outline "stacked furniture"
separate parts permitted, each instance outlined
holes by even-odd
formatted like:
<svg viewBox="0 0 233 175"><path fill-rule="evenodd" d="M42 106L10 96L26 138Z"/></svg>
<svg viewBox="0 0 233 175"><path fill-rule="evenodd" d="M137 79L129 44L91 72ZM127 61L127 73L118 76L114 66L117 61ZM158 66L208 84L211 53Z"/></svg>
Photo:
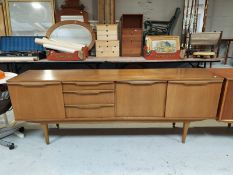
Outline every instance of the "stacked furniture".
<svg viewBox="0 0 233 175"><path fill-rule="evenodd" d="M115 24L107 25L103 25L99 24L98 26L97 24L97 32L96 49L96 57L119 57L119 48L118 31L118 26Z"/></svg>
<svg viewBox="0 0 233 175"><path fill-rule="evenodd" d="M129 56L131 57L136 56L134 57L141 56L142 54L142 47L143 29L143 15L139 14L126 14L122 16L121 21L121 33L122 31L121 37L122 35L121 42L121 55L126 57Z"/></svg>
<svg viewBox="0 0 233 175"><path fill-rule="evenodd" d="M48 123L78 122L160 122L180 122L184 123L182 141L184 144L186 137L190 122L211 119L216 119L223 79L204 69L162 69L128 70L34 70L28 71L8 81L8 85L16 120L28 121L42 124L45 136L46 143L49 143L48 128Z"/></svg>

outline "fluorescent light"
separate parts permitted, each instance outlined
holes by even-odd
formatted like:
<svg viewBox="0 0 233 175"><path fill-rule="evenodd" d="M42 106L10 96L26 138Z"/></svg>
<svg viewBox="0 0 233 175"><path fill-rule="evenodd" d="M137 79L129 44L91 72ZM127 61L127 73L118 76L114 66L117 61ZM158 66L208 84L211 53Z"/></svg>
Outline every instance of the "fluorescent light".
<svg viewBox="0 0 233 175"><path fill-rule="evenodd" d="M32 2L31 4L34 9L41 9L42 7L42 5L38 2Z"/></svg>

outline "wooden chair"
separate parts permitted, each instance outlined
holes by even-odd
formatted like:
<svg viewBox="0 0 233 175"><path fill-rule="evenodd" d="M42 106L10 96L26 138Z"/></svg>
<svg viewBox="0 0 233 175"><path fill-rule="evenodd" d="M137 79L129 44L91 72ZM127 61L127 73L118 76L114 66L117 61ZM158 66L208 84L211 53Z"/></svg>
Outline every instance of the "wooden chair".
<svg viewBox="0 0 233 175"><path fill-rule="evenodd" d="M191 54L194 57L199 57L203 58L207 57L214 58L219 57L219 53L222 36L222 32L204 32L200 33L197 33L189 34L189 41L187 53L187 57L190 57Z"/></svg>

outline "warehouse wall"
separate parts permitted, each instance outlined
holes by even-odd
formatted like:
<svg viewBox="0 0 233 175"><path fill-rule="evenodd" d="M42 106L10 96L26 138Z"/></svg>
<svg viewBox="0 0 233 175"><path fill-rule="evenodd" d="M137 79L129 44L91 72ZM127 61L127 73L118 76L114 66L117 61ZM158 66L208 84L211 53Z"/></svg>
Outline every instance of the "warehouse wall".
<svg viewBox="0 0 233 175"><path fill-rule="evenodd" d="M128 0L116 0L116 18L118 19L120 18L122 14L126 13L131 14L129 13L135 14L140 13L144 14L144 19L155 20L166 20L164 21L170 20L170 19L174 14L176 8L179 7L183 10L184 5L184 0L134 0L136 1ZM181 14L178 22L174 32L176 34L180 34L181 32L182 26L182 22L183 14Z"/></svg>
<svg viewBox="0 0 233 175"><path fill-rule="evenodd" d="M209 31L223 31L223 37L233 37L233 8L233 0L209 0L210 5L209 7L207 23L207 27L206 30ZM230 53L233 58L233 43L230 52Z"/></svg>

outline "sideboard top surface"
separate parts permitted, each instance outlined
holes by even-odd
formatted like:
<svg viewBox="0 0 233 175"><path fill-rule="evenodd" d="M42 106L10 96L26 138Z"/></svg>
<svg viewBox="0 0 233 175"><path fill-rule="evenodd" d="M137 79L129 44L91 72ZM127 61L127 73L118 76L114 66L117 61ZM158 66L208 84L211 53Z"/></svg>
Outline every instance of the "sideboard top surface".
<svg viewBox="0 0 233 175"><path fill-rule="evenodd" d="M227 79L229 80L233 80L233 68L216 68L212 69L208 69L209 71L217 75Z"/></svg>
<svg viewBox="0 0 233 175"><path fill-rule="evenodd" d="M223 78L217 76L213 73L205 69L199 69L180 68L176 69L136 69L114 70L94 70L96 69L90 70L30 70L16 77L9 80L8 83L14 82L47 81L64 81L62 82L76 81L125 81L129 80L134 81L141 80L141 81L145 80L149 81L150 80L173 80L177 81L188 80L204 81L205 80L211 81L212 80L223 80Z"/></svg>

